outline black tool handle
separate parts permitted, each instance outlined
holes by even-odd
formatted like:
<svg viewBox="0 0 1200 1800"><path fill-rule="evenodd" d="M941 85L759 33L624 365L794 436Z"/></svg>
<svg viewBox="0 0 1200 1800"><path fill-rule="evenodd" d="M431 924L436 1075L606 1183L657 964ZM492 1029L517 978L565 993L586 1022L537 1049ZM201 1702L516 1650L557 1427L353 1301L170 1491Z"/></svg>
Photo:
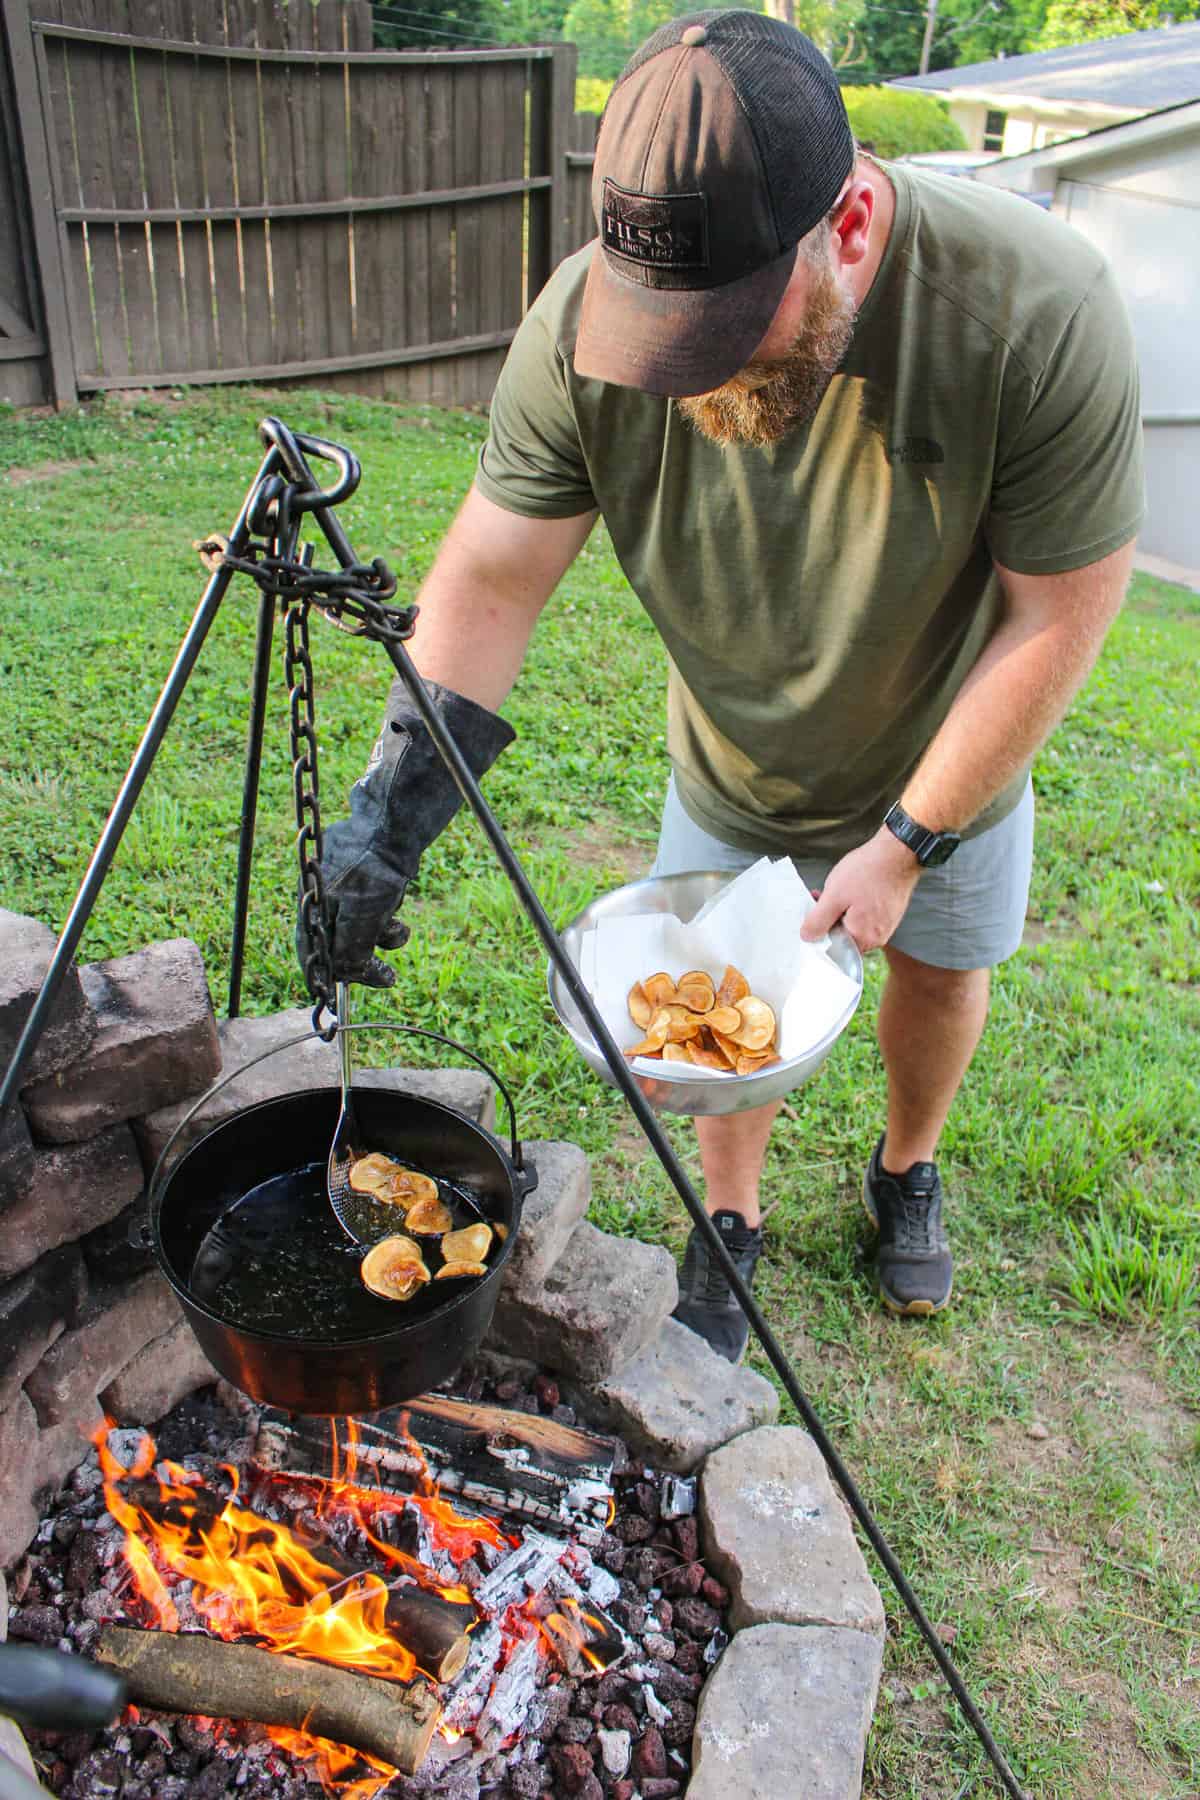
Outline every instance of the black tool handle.
<svg viewBox="0 0 1200 1800"><path fill-rule="evenodd" d="M122 1677L79 1656L27 1644L0 1643L0 1710L23 1726L57 1730L76 1730L100 1727L112 1721L125 1705L126 1683Z"/></svg>

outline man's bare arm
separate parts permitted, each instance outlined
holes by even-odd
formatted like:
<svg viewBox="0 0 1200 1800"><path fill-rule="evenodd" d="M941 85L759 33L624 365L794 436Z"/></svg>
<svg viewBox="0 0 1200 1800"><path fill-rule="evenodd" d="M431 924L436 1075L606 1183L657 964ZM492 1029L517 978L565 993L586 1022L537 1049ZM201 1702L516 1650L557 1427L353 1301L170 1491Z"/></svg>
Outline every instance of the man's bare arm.
<svg viewBox="0 0 1200 1800"><path fill-rule="evenodd" d="M899 800L921 824L937 830L959 829L970 823L1034 755L1062 717L1096 660L1106 633L1121 604L1132 565L1133 543L1090 565L1060 575L1030 576L999 568L1006 603L1003 616ZM818 937L840 920L864 951L887 943L903 914L921 871L913 854L883 826L869 841L836 864L804 929L805 938Z"/></svg>
<svg viewBox="0 0 1200 1800"><path fill-rule="evenodd" d="M1006 601L1001 621L956 698L947 717L900 799L907 812L933 829L959 829L969 824L1035 754L1061 719L1096 660L1106 634L1122 602L1132 566L1133 543L1094 563L1059 575L1033 576L997 567Z"/></svg>
<svg viewBox="0 0 1200 1800"><path fill-rule="evenodd" d="M560 519L532 519L503 510L473 487L464 502L417 597L421 610L409 651L421 674L494 711L500 707L518 676L530 635L544 606L586 540L597 515L593 512Z"/></svg>

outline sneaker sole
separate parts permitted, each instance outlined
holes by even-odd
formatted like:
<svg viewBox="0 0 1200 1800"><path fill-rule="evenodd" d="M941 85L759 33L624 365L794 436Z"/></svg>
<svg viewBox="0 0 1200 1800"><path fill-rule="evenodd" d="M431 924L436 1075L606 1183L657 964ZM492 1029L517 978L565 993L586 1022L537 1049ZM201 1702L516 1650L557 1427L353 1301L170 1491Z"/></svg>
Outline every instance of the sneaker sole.
<svg viewBox="0 0 1200 1800"><path fill-rule="evenodd" d="M953 1280L944 1298L938 1301L924 1300L902 1302L894 1298L880 1280L879 1293L886 1309L894 1316L910 1316L927 1317L942 1311L949 1304L953 1291ZM872 1227L878 1232L878 1216L870 1201L866 1175L864 1175L862 1202L865 1213Z"/></svg>

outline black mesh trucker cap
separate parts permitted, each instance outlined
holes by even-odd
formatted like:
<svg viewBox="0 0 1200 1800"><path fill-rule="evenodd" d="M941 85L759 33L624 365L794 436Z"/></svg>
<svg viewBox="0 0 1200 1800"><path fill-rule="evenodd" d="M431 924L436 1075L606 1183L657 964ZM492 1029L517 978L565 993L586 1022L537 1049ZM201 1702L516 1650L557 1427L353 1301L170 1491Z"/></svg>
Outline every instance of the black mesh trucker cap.
<svg viewBox="0 0 1200 1800"><path fill-rule="evenodd" d="M711 391L743 367L766 334L790 277L799 240L831 210L854 164L853 140L834 70L806 36L779 20L741 9L712 9L680 16L657 30L627 64L609 98L599 133L593 174L593 205L601 236L587 279L574 358L576 374L664 395L682 396Z"/></svg>

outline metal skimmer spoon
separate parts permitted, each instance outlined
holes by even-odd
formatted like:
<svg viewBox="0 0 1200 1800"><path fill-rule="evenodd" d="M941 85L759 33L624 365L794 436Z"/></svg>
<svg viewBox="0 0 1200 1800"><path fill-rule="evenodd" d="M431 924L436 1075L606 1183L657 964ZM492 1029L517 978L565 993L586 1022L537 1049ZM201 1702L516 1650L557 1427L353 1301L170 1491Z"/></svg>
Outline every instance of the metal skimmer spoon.
<svg viewBox="0 0 1200 1800"><path fill-rule="evenodd" d="M356 1157L362 1153L363 1138L359 1129L353 1102L350 1046L348 985L338 981L335 989L341 1092L341 1105L327 1163L327 1195L333 1211L343 1229L354 1242L367 1247L395 1231L395 1211L380 1204L371 1195L357 1191L350 1186L350 1172Z"/></svg>

